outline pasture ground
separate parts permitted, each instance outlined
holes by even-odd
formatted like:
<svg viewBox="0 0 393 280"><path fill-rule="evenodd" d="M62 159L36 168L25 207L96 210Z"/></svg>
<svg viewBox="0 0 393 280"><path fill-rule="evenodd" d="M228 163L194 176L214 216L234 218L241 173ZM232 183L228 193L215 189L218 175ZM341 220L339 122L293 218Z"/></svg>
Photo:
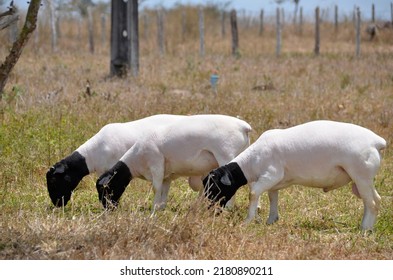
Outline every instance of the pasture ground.
<svg viewBox="0 0 393 280"><path fill-rule="evenodd" d="M360 57L356 59L352 27L349 23L334 36L332 27L327 26L322 30L321 55L317 57L312 54L313 36L305 36L312 26L306 27L303 38L284 31L282 56L277 58L274 53L274 33L268 30L262 37L255 36L257 29L241 29L240 40L241 57L231 57L229 37L222 39L214 32L206 34L206 56L200 59L196 40L176 41L175 37L168 38L166 55L159 55L153 38L141 42L140 77L121 79L109 77L109 48L98 47L94 55L90 54L87 47L64 33L58 53L51 53L48 41L36 46L33 41L25 51L9 79L0 109L0 259L393 259L393 153L391 148L393 125L393 44L392 33L381 34L375 41L369 42L363 37ZM254 130L251 136L254 142L263 131L272 128L282 128L317 119L327 119L355 123L371 129L386 139L389 147L383 153L383 165L374 183L383 200L374 233L363 235L359 230L363 209L362 202L352 194L349 186L327 193L320 190L295 186L280 192L279 203L280 221L268 227L264 222L268 214L267 194L262 196L261 223L242 224L247 212L248 188L240 189L234 209L219 216L211 215L203 201L189 188L185 179L179 179L172 184L167 209L150 218L152 192L149 182L133 180L122 198L120 208L113 212L103 212L95 188L96 174L84 178L66 208L56 209L52 208L46 189L45 173L50 166L70 153L107 123L128 121L159 113L186 114L217 113L238 116L251 124ZM209 87L209 77L214 71L220 75L217 96ZM7 47L0 47L1 59L6 55ZM86 94L86 84L90 85L90 95Z"/></svg>

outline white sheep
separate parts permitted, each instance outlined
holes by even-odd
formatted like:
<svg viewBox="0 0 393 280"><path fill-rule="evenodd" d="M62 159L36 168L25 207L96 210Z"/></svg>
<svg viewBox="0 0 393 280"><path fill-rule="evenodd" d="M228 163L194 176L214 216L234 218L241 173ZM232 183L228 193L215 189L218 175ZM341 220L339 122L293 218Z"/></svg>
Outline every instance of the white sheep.
<svg viewBox="0 0 393 280"><path fill-rule="evenodd" d="M213 169L228 162L249 146L249 133L251 129L249 124L234 117L219 115L197 115L185 117L153 132L141 139L125 153L115 165L98 179L96 185L100 200L105 208L118 205L119 199L132 178L141 178L152 182L155 195L152 210L154 211L165 207L171 181L179 177L185 176L195 178L190 184L194 190L203 190L202 179Z"/></svg>
<svg viewBox="0 0 393 280"><path fill-rule="evenodd" d="M183 117L184 116L161 114L163 115L156 115L125 123L111 123L106 125L96 134L79 147L70 155L53 165L48 171L46 175L48 192L52 202L56 206L65 206L69 200L73 191L77 186L83 177L91 173L96 173L100 175L111 168L126 151L143 135L151 132L158 128Z"/></svg>
<svg viewBox="0 0 393 280"><path fill-rule="evenodd" d="M352 181L352 192L364 201L364 214L361 226L362 230L372 230L380 205L380 198L373 184L374 177L379 169L381 160L380 151L386 147L386 141L368 129L353 124L322 120L307 123L286 129L276 129L267 131L261 135L257 141L226 165L212 171L203 181L205 188L205 195L213 202L219 202L223 206L241 186L250 183L250 201L248 215L245 222L249 222L255 218L259 198L262 193L267 191L270 203L270 211L267 223L271 224L278 220L278 190L296 184L312 187L321 188L326 192L343 186Z"/></svg>

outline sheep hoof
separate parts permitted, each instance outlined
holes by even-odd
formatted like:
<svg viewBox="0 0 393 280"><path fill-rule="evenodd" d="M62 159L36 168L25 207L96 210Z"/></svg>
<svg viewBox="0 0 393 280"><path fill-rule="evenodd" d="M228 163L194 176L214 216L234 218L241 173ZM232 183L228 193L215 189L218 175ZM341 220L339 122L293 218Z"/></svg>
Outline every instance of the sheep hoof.
<svg viewBox="0 0 393 280"><path fill-rule="evenodd" d="M262 224L262 218L261 217L257 215L255 219L255 222L258 224Z"/></svg>
<svg viewBox="0 0 393 280"><path fill-rule="evenodd" d="M242 225L243 223L243 226L246 226L250 224L253 219L252 218L250 219L251 218L247 218L243 221Z"/></svg>
<svg viewBox="0 0 393 280"><path fill-rule="evenodd" d="M267 225L270 225L278 221L279 219L279 217L277 216L273 217L269 217L267 221L266 222Z"/></svg>
<svg viewBox="0 0 393 280"><path fill-rule="evenodd" d="M363 237L367 237L372 235L374 231L371 229L363 229L362 228L361 233Z"/></svg>

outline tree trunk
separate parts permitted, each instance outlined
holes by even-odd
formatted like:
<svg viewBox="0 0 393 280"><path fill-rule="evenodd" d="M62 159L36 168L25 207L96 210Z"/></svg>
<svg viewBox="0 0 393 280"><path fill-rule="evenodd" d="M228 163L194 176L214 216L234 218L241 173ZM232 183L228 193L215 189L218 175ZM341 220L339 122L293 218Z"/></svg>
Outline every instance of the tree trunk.
<svg viewBox="0 0 393 280"><path fill-rule="evenodd" d="M41 0L31 0L28 9L24 26L23 26L22 30L17 39L14 43L9 54L1 65L0 68L0 100L2 97L3 91L10 73L17 62L21 54L23 49L27 43L32 33L36 27L37 17L41 2Z"/></svg>
<svg viewBox="0 0 393 280"><path fill-rule="evenodd" d="M127 3L123 1L111 1L112 8L111 15L111 52L110 71L110 75L113 76L123 77L126 76L130 67L130 43L131 45L127 15L128 17Z"/></svg>

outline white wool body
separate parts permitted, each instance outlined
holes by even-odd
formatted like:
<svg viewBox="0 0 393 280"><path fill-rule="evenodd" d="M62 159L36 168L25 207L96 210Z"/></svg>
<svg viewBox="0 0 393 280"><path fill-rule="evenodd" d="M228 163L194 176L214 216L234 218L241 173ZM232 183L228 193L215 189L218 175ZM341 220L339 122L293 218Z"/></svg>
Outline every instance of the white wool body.
<svg viewBox="0 0 393 280"><path fill-rule="evenodd" d="M95 172L99 175L111 168L127 150L131 147L141 138L159 128L184 117L185 116L176 115L160 114L125 123L111 123L106 125L96 134L79 147L76 151L80 153L85 158L88 169L91 174Z"/></svg>
<svg viewBox="0 0 393 280"><path fill-rule="evenodd" d="M353 192L363 200L365 209L362 224L362 229L372 229L375 222L381 199L374 186L373 181L381 162L381 150L386 147L386 141L375 133L365 128L353 124L322 120L307 123L286 129L276 129L267 131L261 135L257 141L231 161L237 163L243 172L246 179L251 184L250 193L250 203L247 221L254 219L256 212L260 195L264 192L269 192L270 209L268 225L278 220L278 190L282 189L295 184L312 187L321 188L326 192L342 186L353 181Z"/></svg>
<svg viewBox="0 0 393 280"><path fill-rule="evenodd" d="M141 139L121 157L120 161L127 165L133 177L142 178L151 181L155 192L154 209L165 207L170 183L173 179L184 176L198 179L188 181L194 190L203 190L201 179L213 169L230 161L249 146L250 141L249 136L252 127L247 123L234 117L219 115L195 115L185 117L157 130Z"/></svg>

